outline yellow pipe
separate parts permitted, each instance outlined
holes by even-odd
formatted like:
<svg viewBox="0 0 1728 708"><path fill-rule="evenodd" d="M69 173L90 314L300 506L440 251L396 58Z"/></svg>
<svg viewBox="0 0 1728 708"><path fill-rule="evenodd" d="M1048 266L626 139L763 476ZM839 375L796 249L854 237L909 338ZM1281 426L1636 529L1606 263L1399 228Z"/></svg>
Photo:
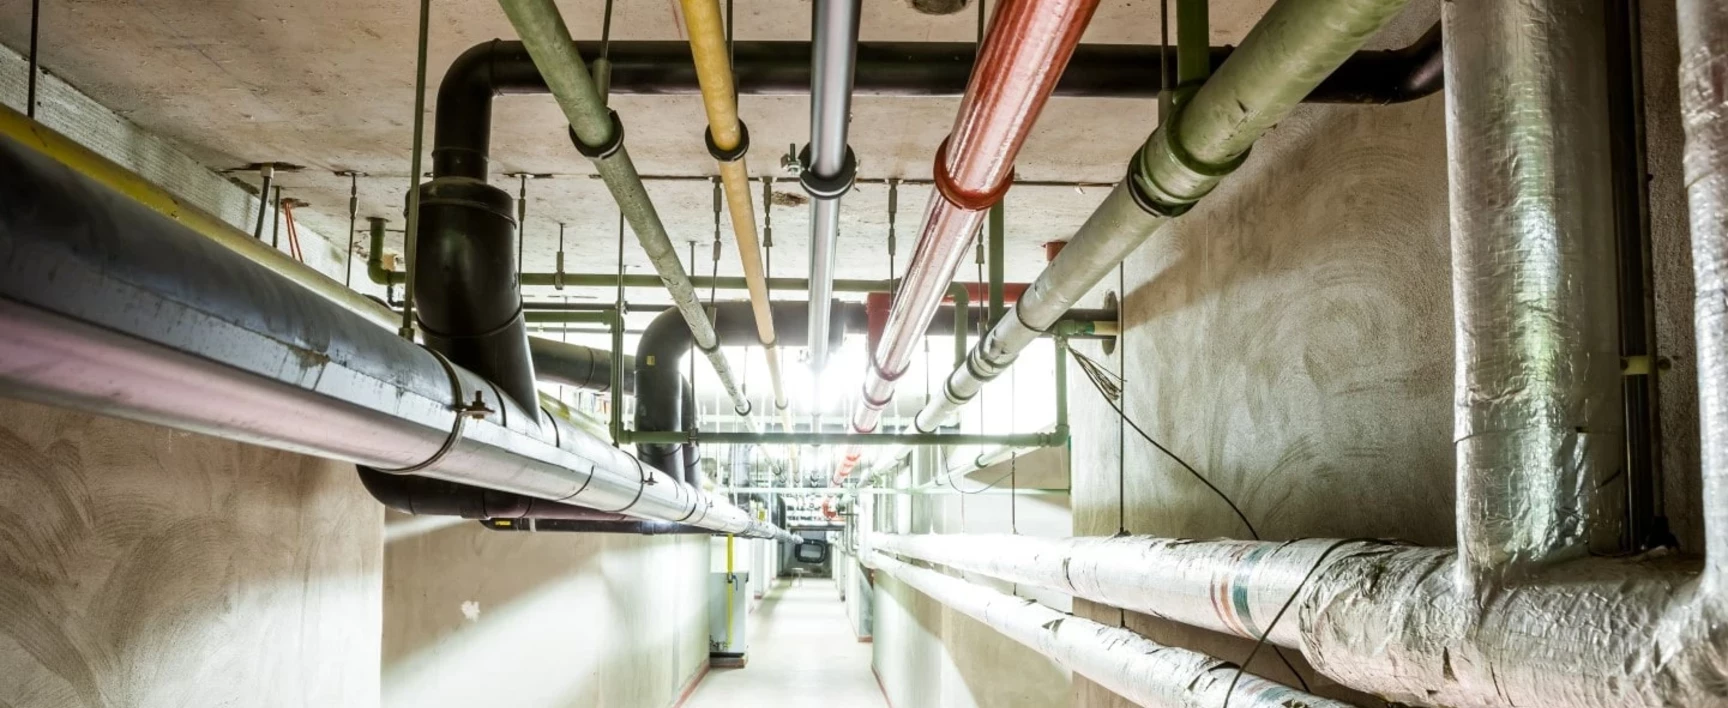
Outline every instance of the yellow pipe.
<svg viewBox="0 0 1728 708"><path fill-rule="evenodd" d="M733 641L733 631L734 613L733 609L734 595L734 573L735 553L734 548L735 536L726 536L726 570L727 576L725 609L726 615L726 645L729 650Z"/></svg>
<svg viewBox="0 0 1728 708"><path fill-rule="evenodd" d="M397 327L397 317L393 312L312 268L296 261L217 217L186 203L154 183L17 111L0 104L0 133L137 202L175 221L246 258L347 309L391 329Z"/></svg>
<svg viewBox="0 0 1728 708"><path fill-rule="evenodd" d="M718 0L682 0L692 55L714 146L722 153L737 149L744 137L739 121L729 54ZM775 402L784 429L791 430L792 422L783 383L765 273L758 238L748 171L745 159L741 156L731 161L718 161L718 168L724 190L761 344L765 350Z"/></svg>

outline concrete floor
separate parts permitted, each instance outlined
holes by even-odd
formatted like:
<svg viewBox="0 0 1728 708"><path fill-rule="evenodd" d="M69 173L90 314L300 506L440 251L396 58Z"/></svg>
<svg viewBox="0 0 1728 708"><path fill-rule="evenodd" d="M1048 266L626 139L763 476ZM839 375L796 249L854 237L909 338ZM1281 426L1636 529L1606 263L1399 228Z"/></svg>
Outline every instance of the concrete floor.
<svg viewBox="0 0 1728 708"><path fill-rule="evenodd" d="M771 590L751 620L747 669L713 669L685 704L685 708L758 708L762 706L822 706L826 708L887 708L887 703L871 671L871 646L858 642L850 630L842 601L833 582L826 580L807 580L795 587L782 583Z"/></svg>

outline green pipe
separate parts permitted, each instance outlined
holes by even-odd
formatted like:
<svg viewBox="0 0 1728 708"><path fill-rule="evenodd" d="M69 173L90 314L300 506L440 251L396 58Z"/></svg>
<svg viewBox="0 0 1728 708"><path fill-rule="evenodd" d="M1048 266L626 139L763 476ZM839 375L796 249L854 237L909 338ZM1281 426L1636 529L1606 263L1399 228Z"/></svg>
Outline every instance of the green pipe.
<svg viewBox="0 0 1728 708"><path fill-rule="evenodd" d="M1066 337L1058 336L1055 340L1055 377L1056 417L1055 432L1066 440L1069 436L1068 407L1068 343Z"/></svg>
<svg viewBox="0 0 1728 708"><path fill-rule="evenodd" d="M370 244L366 265L368 278L374 283L388 286L405 282L405 274L387 270L383 262L384 244L387 220L380 217L368 217Z"/></svg>
<svg viewBox="0 0 1728 708"><path fill-rule="evenodd" d="M988 216L988 269L989 323L992 325L1002 317L1005 312L1004 284L1005 276L1005 214L1004 201L999 201L990 208Z"/></svg>
<svg viewBox="0 0 1728 708"><path fill-rule="evenodd" d="M565 116L580 150L590 159L612 195L691 330L696 346L707 355L717 376L739 415L746 415L751 406L735 382L729 363L719 349L717 334L628 153L617 114L608 109L553 0L500 0L506 13Z"/></svg>
<svg viewBox="0 0 1728 708"><path fill-rule="evenodd" d="M544 323L610 324L614 319L614 312L609 311L528 311L523 313L526 322L531 324Z"/></svg>
<svg viewBox="0 0 1728 708"><path fill-rule="evenodd" d="M1204 82L1211 73L1208 0L1178 0L1177 13L1177 78L1179 102L1181 96Z"/></svg>
<svg viewBox="0 0 1728 708"><path fill-rule="evenodd" d="M676 432L624 431L619 442L638 444L677 444L689 442L701 444L778 444L801 445L909 445L1001 445L1015 447L1052 447L1066 444L1065 436L1053 432L992 435L985 434L939 433L874 434L797 432Z"/></svg>

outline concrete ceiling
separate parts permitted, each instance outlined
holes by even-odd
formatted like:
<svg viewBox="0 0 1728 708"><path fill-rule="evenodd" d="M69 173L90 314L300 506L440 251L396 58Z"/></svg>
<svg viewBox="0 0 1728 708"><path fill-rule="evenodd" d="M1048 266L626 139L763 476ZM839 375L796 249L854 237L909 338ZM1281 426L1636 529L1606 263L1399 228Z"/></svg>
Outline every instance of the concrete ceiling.
<svg viewBox="0 0 1728 708"><path fill-rule="evenodd" d="M255 162L289 162L307 169L278 179L289 195L311 203L296 213L317 231L337 239L347 230L347 180L336 171L362 171L360 216L400 217L411 148L416 2L368 0L45 0L42 28L42 65L146 129L173 139L212 169L231 169ZM566 142L563 116L548 97L526 96L498 99L493 142L495 182L512 184L511 172L554 175L529 181L526 270L552 270L559 222L566 224L569 270L614 270L617 212L589 166ZM1153 100L1059 99L1050 103L1016 167L1021 180L1108 183L1120 178L1126 158L1156 123ZM851 139L865 178L929 178L932 152L951 126L958 99L860 97L855 106ZM613 101L627 124L628 146L643 174L687 177L713 175L714 165L701 144L704 116L695 96L620 96ZM1022 186L1010 193L1010 278L1030 279L1041 265L1041 243L1066 238L1103 195L1104 189ZM429 81L433 86L457 54L482 40L515 36L496 3L485 0L434 0L429 49ZM845 201L841 277L885 278L886 187L865 183ZM754 137L753 175L786 177L777 164L785 146L807 140L807 98L745 96L740 107ZM865 2L863 40L970 41L975 37L976 13L924 16L903 2ZM650 182L650 191L675 238L710 241L713 222L710 186L703 181ZM739 40L807 40L811 10L809 0L739 0L736 10ZM1157 43L1160 34L1156 0L1107 0L1084 37L1087 42ZM616 2L614 40L683 40L682 16L675 0ZM805 207L774 208L775 275L803 276L806 256ZM1213 3L1213 43L1235 43L1272 0L1218 0ZM906 187L899 204L900 269L910 251L929 189ZM604 0L561 2L574 37L598 39ZM0 1L0 42L26 47L29 0ZM737 273L736 253L728 247L720 272ZM632 243L625 261L639 271L646 265ZM710 271L706 246L698 249L701 273ZM789 180L778 189L803 196Z"/></svg>

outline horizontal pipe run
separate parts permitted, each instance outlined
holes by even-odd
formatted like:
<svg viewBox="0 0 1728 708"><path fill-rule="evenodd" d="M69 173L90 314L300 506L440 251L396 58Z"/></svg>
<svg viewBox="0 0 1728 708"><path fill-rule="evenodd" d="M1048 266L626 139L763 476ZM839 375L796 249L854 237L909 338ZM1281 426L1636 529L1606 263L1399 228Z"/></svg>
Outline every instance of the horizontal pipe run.
<svg viewBox="0 0 1728 708"><path fill-rule="evenodd" d="M853 96L926 97L957 97L962 95L975 63L977 45L972 42L866 42L857 44ZM1442 83L1439 25L1417 41L1401 49L1358 51L1338 72L1305 96L1305 102L1380 105L1411 101L1438 93ZM1055 97L1156 99L1161 89L1159 75L1164 58L1176 52L1156 45L1081 44L1052 92ZM699 93L699 84L686 41L611 41L609 50L611 95L691 95ZM731 46L738 94L806 97L810 96L812 43L799 41L737 41ZM545 93L544 82L532 71L523 72L517 63L527 60L519 42L499 41L487 65L476 70L490 72L497 81L474 90L501 93ZM1236 49L1222 45L1208 51L1214 68L1220 66ZM581 41L576 46L584 57L600 57L601 42Z"/></svg>
<svg viewBox="0 0 1728 708"><path fill-rule="evenodd" d="M607 441L551 414L542 422L478 377L150 210L6 138L0 140L0 250L0 330L0 379L9 395L387 470L411 469L424 476L637 516L689 523L726 532L769 537L778 532L735 507L649 470Z"/></svg>
<svg viewBox="0 0 1728 708"><path fill-rule="evenodd" d="M1478 599L1453 581L1459 561L1454 550L1418 548L1373 541L1312 539L1292 542L1210 541L1141 537L1039 538L1017 535L872 535L864 543L874 550L1042 588L1203 628L1300 650L1317 671L1347 687L1411 705L1516 708L1539 705L1632 708L1717 705L1728 678L1728 638L1719 630L1727 620L1721 604L1700 596L1694 565L1664 560L1591 559L1550 567L1538 581L1506 586Z"/></svg>
<svg viewBox="0 0 1728 708"><path fill-rule="evenodd" d="M932 570L915 567L879 553L870 553L863 558L866 565L889 575L943 605L968 616L1140 706L1160 708L1215 708L1226 705L1254 708L1351 708L1350 704L1314 696L1242 671L1237 665L1196 651L1159 644L1124 628L1110 626L1048 608L1032 600L1010 595Z"/></svg>
<svg viewBox="0 0 1728 708"><path fill-rule="evenodd" d="M985 434L946 433L884 434L797 432L670 432L624 431L619 442L633 444L666 444L690 442L705 444L762 444L882 446L889 445L1005 445L1017 447L1051 447L1066 444L1066 437L1055 433Z"/></svg>
<svg viewBox="0 0 1728 708"><path fill-rule="evenodd" d="M713 531L699 527L658 520L643 520L635 519L619 521L537 518L526 518L521 520L503 519L488 519L479 521L486 528L497 531L587 533L654 535L713 535Z"/></svg>

